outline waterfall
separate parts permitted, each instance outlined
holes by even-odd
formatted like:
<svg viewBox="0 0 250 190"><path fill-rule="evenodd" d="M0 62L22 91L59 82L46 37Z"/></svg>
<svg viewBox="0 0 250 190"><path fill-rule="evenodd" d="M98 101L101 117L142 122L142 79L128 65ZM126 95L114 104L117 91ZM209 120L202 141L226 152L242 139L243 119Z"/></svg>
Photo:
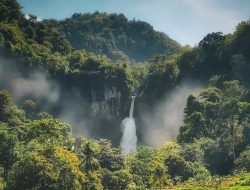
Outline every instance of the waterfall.
<svg viewBox="0 0 250 190"><path fill-rule="evenodd" d="M123 130L123 134L120 145L124 152L124 153L128 154L132 152L136 151L137 142L136 127L135 122L133 116L134 108L134 104L136 96L132 96L131 104L130 108L129 117L128 117L123 120L122 119L121 125Z"/></svg>
<svg viewBox="0 0 250 190"><path fill-rule="evenodd" d="M136 96L132 96L131 104L130 108L129 117L132 118L133 118L134 106L134 104Z"/></svg>

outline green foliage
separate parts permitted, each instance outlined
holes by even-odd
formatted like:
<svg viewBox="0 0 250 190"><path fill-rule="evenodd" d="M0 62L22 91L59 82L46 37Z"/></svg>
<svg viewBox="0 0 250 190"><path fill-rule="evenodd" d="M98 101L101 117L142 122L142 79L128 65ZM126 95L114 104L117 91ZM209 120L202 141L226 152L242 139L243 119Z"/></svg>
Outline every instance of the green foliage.
<svg viewBox="0 0 250 190"><path fill-rule="evenodd" d="M157 55L150 59L149 62L148 71L149 71L148 75L145 78L142 84L140 85L139 90L143 92L142 95L141 99L138 100L140 105L140 101L141 101L143 105L145 101L149 105L154 104L156 99L157 100L161 100L161 98L167 93L165 92L170 92L173 87L178 83L180 75L179 68L175 62L176 58L175 54L168 59L165 55Z"/></svg>
<svg viewBox="0 0 250 190"><path fill-rule="evenodd" d="M242 169L248 172L250 171L250 149L248 146L245 151L241 152L241 153L237 159L235 160L236 166L238 169Z"/></svg>
<svg viewBox="0 0 250 190"><path fill-rule="evenodd" d="M239 54L236 54L231 57L230 63L232 67L232 73L237 80L239 80L244 83L244 82L248 80L247 77L248 75L249 77L249 70L250 72L249 64L248 64L246 59L243 55Z"/></svg>
<svg viewBox="0 0 250 190"><path fill-rule="evenodd" d="M55 119L47 113L41 111L36 103L28 99L23 102L22 109L15 105L8 91L0 91L0 189L101 189L123 190L128 189L156 189L185 187L190 188L197 187L206 189L238 185L234 188L245 189L249 188L249 173L227 177L213 175L226 175L232 172L249 171L250 160L249 155L250 137L249 116L250 112L249 93L250 56L249 52L250 32L250 21L245 21L239 24L232 35L223 35L219 32L209 34L202 39L196 48L183 47L180 51L180 45L162 33L154 31L153 26L141 21L129 20L122 14L93 13L83 14L74 14L71 18L60 21L52 20L37 21L36 15L29 15L28 19L24 18L19 5L15 0L1 0L0 5L0 44L1 56L10 57L18 62L17 67L21 74L28 76L35 70L44 71L69 91L79 90L80 96L92 101L93 94L102 94L108 88L114 88L121 93L121 110L111 113L113 117L120 117L126 112L127 98L132 92L139 94L138 103L152 105L178 84L187 78L203 80L205 87L197 98L191 94L187 100L184 122L175 141L170 141L157 148L139 146L136 152L129 155L123 155L120 148L112 147L111 141L105 140L94 141L81 137L72 137L70 126ZM149 63L133 64L131 62L145 61L150 58ZM112 98L108 103L114 105Z"/></svg>
<svg viewBox="0 0 250 190"><path fill-rule="evenodd" d="M97 158L101 167L109 170L113 172L124 168L124 157L122 154L121 149L117 148L113 148L111 142L107 140L103 139L102 139L97 142L100 147L100 151L98 154Z"/></svg>
<svg viewBox="0 0 250 190"><path fill-rule="evenodd" d="M130 21L122 14L111 14L95 12L96 13L90 14L91 13L83 14L75 13L72 17L55 23L56 26L60 27L61 31L62 31L75 49L85 49L88 51L107 55L110 59L115 60L119 59L124 60L128 58L143 62L159 52L168 56L180 49L180 45L165 34L155 31L152 26L145 22L132 20Z"/></svg>
<svg viewBox="0 0 250 190"><path fill-rule="evenodd" d="M7 174L9 169L11 168L14 163L19 157L19 151L20 145L18 139L14 134L10 134L8 131L8 129L6 125L0 123L0 165L2 165L4 169L4 172L5 178Z"/></svg>
<svg viewBox="0 0 250 190"><path fill-rule="evenodd" d="M232 47L232 51L235 52L242 54L244 56L249 59L249 53L248 55L249 50L249 46L246 45L250 42L249 34L250 32L250 22L248 19L247 21L243 21L237 25L235 33L231 36L229 37L228 42L231 46Z"/></svg>
<svg viewBox="0 0 250 190"><path fill-rule="evenodd" d="M45 157L41 156L36 153L30 154L31 155L27 155L14 165L9 175L8 180L8 188L11 189L39 189L44 188L48 189L52 189L55 187L49 187L54 184L56 179L56 175L53 170L53 165L47 161Z"/></svg>
<svg viewBox="0 0 250 190"><path fill-rule="evenodd" d="M195 111L189 116L185 118L185 126L182 126L180 129L180 134L178 137L178 141L181 142L193 142L196 138L200 138L205 136L206 131L205 126L205 120L201 112L197 112Z"/></svg>
<svg viewBox="0 0 250 190"><path fill-rule="evenodd" d="M204 154L204 160L206 164L206 168L213 174L218 174L223 175L228 174L229 171L232 167L232 158L229 157L227 152L221 147L217 145L215 145L208 148Z"/></svg>
<svg viewBox="0 0 250 190"><path fill-rule="evenodd" d="M182 157L177 156L173 155L170 155L170 156L166 158L165 163L166 167L167 166L169 174L174 182L179 181L184 181L193 175L190 166L185 161Z"/></svg>
<svg viewBox="0 0 250 190"><path fill-rule="evenodd" d="M21 6L15 1L17 0L2 0L0 3L0 22L12 22L19 19L23 16L21 12Z"/></svg>
<svg viewBox="0 0 250 190"><path fill-rule="evenodd" d="M42 119L40 120L33 120L32 122L26 123L24 127L25 127L27 131L25 135L27 137L23 138L27 141L30 141L34 139L41 143L50 144L59 144L63 145L65 143L65 139L70 131L70 126L67 124L54 119Z"/></svg>
<svg viewBox="0 0 250 190"><path fill-rule="evenodd" d="M199 42L199 46L192 49L190 48L183 48L179 54L178 59L174 62L176 62L180 70L180 78L192 78L199 79L207 81L212 75L225 75L232 80L233 79L240 80L243 84L249 83L249 78L247 78L249 71L249 52L249 48L248 44L250 39L249 36L250 32L249 28L250 24L249 21L244 21L236 27L236 31L231 35L223 35L219 32L211 33L206 36Z"/></svg>
<svg viewBox="0 0 250 190"><path fill-rule="evenodd" d="M10 172L8 176L7 183L8 189L54 189L80 189L84 185L86 180L84 174L79 170L80 162L76 155L67 151L60 147L53 147L55 148L45 150L44 154L40 154L36 152L32 152L27 154L23 156L21 160L15 163Z"/></svg>
<svg viewBox="0 0 250 190"><path fill-rule="evenodd" d="M204 151L204 156L203 161L207 169L214 174L228 174L234 166L234 161L242 150L244 150L248 143L244 138L248 129L249 121L248 119L249 115L249 103L245 101L247 89L238 81L233 80L229 81L225 81L219 84L218 87L210 87L203 89L199 97L199 99L193 96L189 96L185 110L185 116L184 125L180 129L180 133L177 138L180 143L189 143L194 141L203 137L208 137L214 139L214 143L209 148Z"/></svg>
<svg viewBox="0 0 250 190"><path fill-rule="evenodd" d="M25 119L25 114L23 110L18 108L13 102L11 95L6 91L0 91L0 122L4 122L9 123L12 125L18 125L22 123Z"/></svg>
<svg viewBox="0 0 250 190"><path fill-rule="evenodd" d="M233 97L233 98L238 99L244 99L246 94L246 89L241 85L239 81L235 80L231 81L225 81L223 84L223 90L222 88L224 95L224 97L225 99Z"/></svg>
<svg viewBox="0 0 250 190"><path fill-rule="evenodd" d="M126 161L126 164L136 180L135 183L138 186L143 186L144 188L152 186L151 185L149 182L151 173L150 164L150 163L153 159L155 154L154 152L155 151L151 149L153 148L140 146L137 150L137 153L128 157Z"/></svg>
<svg viewBox="0 0 250 190"><path fill-rule="evenodd" d="M219 49L223 42L224 42L225 38L222 34L221 32L215 32L217 33L212 33L205 36L199 43L199 47L202 47L200 48L205 49L209 51L215 51Z"/></svg>
<svg viewBox="0 0 250 190"><path fill-rule="evenodd" d="M101 189L105 188L117 190L172 187L175 184L188 184L210 186L219 186L221 179L215 183L215 179L211 178L209 171L214 174L226 174L233 166L233 157L230 153L244 142L237 139L243 139L242 130L230 134L231 123L237 122L236 129L240 126L245 127L245 120L243 115L247 115L248 107L247 103L241 102L244 96L239 96L234 99L224 95L224 91L211 87L202 91L201 95L204 99L200 99L190 96L186 111L190 123L200 127L199 120L191 119L195 114L198 118L203 117L204 128L206 128L206 119L214 114L207 114L207 107L211 104L222 104L218 107L224 112L218 113L221 119L216 119L215 131L211 134L221 137L221 140L215 139L203 139L211 132L191 134L190 137L195 136L189 144L179 144L173 141L167 142L156 149L144 146L139 146L136 153L126 156L124 162L124 156L119 148L113 148L110 142L106 140L92 141L82 138L74 138L69 137L70 127L66 124L52 118L36 120L25 121L19 126L11 128L9 123L1 123L0 159L0 163L4 168L8 189L41 189L45 188L52 189ZM236 160L235 162L238 169L247 169L247 162L248 149L239 156L235 151ZM225 83L230 90L241 88L237 82L234 81ZM29 100L25 102L29 108L35 108L35 103ZM13 103L10 96L6 96L7 98L3 98L5 104ZM236 115L241 113L246 113L239 117ZM224 123L218 125L221 121L222 119ZM202 129L195 128L197 132ZM194 129L190 125L190 131ZM228 95L232 92L228 90ZM248 184L245 179L244 184ZM221 127L216 129L217 125Z"/></svg>
<svg viewBox="0 0 250 190"><path fill-rule="evenodd" d="M248 173L244 173L241 175L240 174L240 178L237 180L236 184L240 186L250 186L250 174Z"/></svg>

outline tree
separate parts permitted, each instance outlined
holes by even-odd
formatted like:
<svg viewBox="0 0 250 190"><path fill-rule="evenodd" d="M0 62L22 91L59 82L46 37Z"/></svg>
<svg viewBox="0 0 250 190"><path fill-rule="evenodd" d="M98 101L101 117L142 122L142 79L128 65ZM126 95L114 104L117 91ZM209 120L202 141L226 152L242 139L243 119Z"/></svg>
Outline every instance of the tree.
<svg viewBox="0 0 250 190"><path fill-rule="evenodd" d="M236 30L233 34L229 39L229 44L231 48L230 47L230 52L233 54L240 54L249 59L249 50L250 50L248 45L250 41L249 35L250 33L250 23L249 18L247 21L243 21L237 25Z"/></svg>
<svg viewBox="0 0 250 190"><path fill-rule="evenodd" d="M0 164L3 165L4 169L4 173L5 177L7 177L8 172L12 166L19 156L19 151L18 153L19 145L18 138L13 134L9 133L8 130L7 126L4 125L0 123Z"/></svg>
<svg viewBox="0 0 250 190"><path fill-rule="evenodd" d="M229 172L232 167L233 163L233 159L229 157L228 158L228 154L227 150L223 149L224 148L218 145L220 144L216 143L209 146L204 153L204 160L206 168L213 174L225 175L229 173Z"/></svg>
<svg viewBox="0 0 250 190"><path fill-rule="evenodd" d="M102 139L98 141L97 142L100 147L100 150L98 154L97 153L97 158L101 168L105 168L113 172L124 168L124 157L120 148L113 148L110 140Z"/></svg>
<svg viewBox="0 0 250 190"><path fill-rule="evenodd" d="M171 178L173 181L175 183L179 181L184 181L188 179L188 178L193 176L193 172L191 168L187 162L181 157L178 155L171 155L167 157L164 162L166 167L167 167L169 175L171 176Z"/></svg>
<svg viewBox="0 0 250 190"><path fill-rule="evenodd" d="M33 101L29 99L28 99L24 101L22 105L23 110L25 111L26 117L34 119L35 118L36 118L38 111L37 104Z"/></svg>
<svg viewBox="0 0 250 190"><path fill-rule="evenodd" d="M199 141L196 140L194 143L183 144L181 150L180 155L187 161L194 163L194 162L198 162L202 163L203 159L203 151Z"/></svg>
<svg viewBox="0 0 250 190"><path fill-rule="evenodd" d="M49 189L47 190L57 189L56 185L57 175L54 169L53 168L53 164L48 161L45 157L36 153L31 153L26 155L19 161L20 162L15 163L8 177L7 182L7 187L10 189L22 190L25 189Z"/></svg>
<svg viewBox="0 0 250 190"><path fill-rule="evenodd" d="M220 103L222 101L223 97L223 92L219 89L215 87L209 87L204 89L203 89L200 95L200 97L204 99L208 102L216 103Z"/></svg>
<svg viewBox="0 0 250 190"><path fill-rule="evenodd" d="M26 28L26 32L25 30L27 38L31 39L32 41L36 36L36 35L35 31L31 25L30 25Z"/></svg>
<svg viewBox="0 0 250 190"><path fill-rule="evenodd" d="M87 185L87 179L86 174L81 171L81 162L77 156L77 155L59 146L55 146L51 149L47 149L44 154L49 156L47 156L49 160L53 160L53 166L55 166L58 173L57 176L58 176L57 183L58 189L66 190L67 189L77 190L82 188Z"/></svg>
<svg viewBox="0 0 250 190"><path fill-rule="evenodd" d="M129 187L132 182L133 177L132 177L131 173L127 170L120 170L113 172L110 171L106 169L104 169L103 172L102 182L104 189L115 190L125 190L129 189Z"/></svg>
<svg viewBox="0 0 250 190"><path fill-rule="evenodd" d="M97 150L99 153L99 147L95 144L90 143L92 142L87 141L81 148L81 155L80 155L83 161L83 166L82 164L83 170L87 173L88 173L98 168L99 166L99 164L96 158L95 157L97 153Z"/></svg>
<svg viewBox="0 0 250 190"><path fill-rule="evenodd" d="M235 160L237 153L238 155L236 148L242 143L243 139L243 135L244 121L245 121L244 116L244 104L240 103L236 96L236 99L232 98L228 100L223 103L220 110L220 114L218 115L217 124L218 125L217 130L217 134L220 135L221 139L221 145L228 149L229 153L229 155L232 155L233 159L234 160Z"/></svg>
<svg viewBox="0 0 250 190"><path fill-rule="evenodd" d="M232 98L240 100L244 99L246 95L246 90L244 86L240 84L240 81L236 80L230 80L232 81L227 81L223 82L223 86L222 89L224 93L224 97L225 99Z"/></svg>
<svg viewBox="0 0 250 190"><path fill-rule="evenodd" d="M148 182L152 183L152 186L160 189L160 190L167 185L169 185L171 184L171 180L170 177L167 172L166 167L165 169L164 164L158 161L154 160L151 164L151 174L150 181Z"/></svg>
<svg viewBox="0 0 250 190"><path fill-rule="evenodd" d="M15 163L10 172L7 179L7 188L10 189L22 190L25 189L36 189L40 190L44 189L63 190L70 189L75 190L82 189L85 185L86 181L86 177L80 170L80 161L76 155L60 147L56 146L55 147L46 149L42 152L29 152L24 155L19 161Z"/></svg>
<svg viewBox="0 0 250 190"><path fill-rule="evenodd" d="M248 77L250 73L250 68L249 64L248 64L246 59L243 55L239 54L235 54L237 55L233 55L230 61L230 65L232 66L232 73L235 77L235 78L243 83L245 83L249 81Z"/></svg>
<svg viewBox="0 0 250 190"><path fill-rule="evenodd" d="M235 160L236 168L242 170L244 170L248 172L250 171L250 147L247 147L245 151L241 152L241 153L237 159Z"/></svg>
<svg viewBox="0 0 250 190"><path fill-rule="evenodd" d="M191 95L189 95L187 100L187 104L185 110L184 109L185 117L189 117L190 116L196 111L197 112L201 112L201 114L204 110L204 107L202 103L198 101L198 100L195 96Z"/></svg>
<svg viewBox="0 0 250 190"><path fill-rule="evenodd" d="M151 176L151 169L150 164L153 159L155 155L155 151L152 148L144 146L140 146L137 148L137 152L135 154L131 154L126 160L126 164L130 171L137 180L135 180L135 182L138 186L143 185L143 188L150 188L151 186L149 180Z"/></svg>
<svg viewBox="0 0 250 190"><path fill-rule="evenodd" d="M41 143L56 144L64 145L65 144L65 140L68 135L69 134L71 129L69 125L65 123L59 121L55 119L49 119L34 120L28 123L24 124L23 128L27 128L27 131L25 135L26 135L24 140L27 142L32 140L34 139Z"/></svg>
<svg viewBox="0 0 250 190"><path fill-rule="evenodd" d="M20 19L24 16L23 15L21 12L21 7L17 2L16 0L2 0L0 6L0 22L4 22L2 21L8 22L12 22Z"/></svg>
<svg viewBox="0 0 250 190"><path fill-rule="evenodd" d="M117 188L115 189L120 190L124 190L128 189L129 184L132 182L132 176L129 172L128 170L119 170L113 173L115 174L113 175L117 176Z"/></svg>
<svg viewBox="0 0 250 190"><path fill-rule="evenodd" d="M0 168L0 190L4 190L5 186L5 182L3 176L4 170L1 166Z"/></svg>
<svg viewBox="0 0 250 190"><path fill-rule="evenodd" d="M211 33L205 36L199 43L199 47L200 47L206 50L211 51L216 51L223 43L225 39L225 38L222 34L221 32L215 32Z"/></svg>
<svg viewBox="0 0 250 190"><path fill-rule="evenodd" d="M101 176L100 165L98 161L97 157L100 151L100 147L99 146L96 142L90 141L86 139L82 138L77 138L75 144L75 151L81 161L81 165L80 167L82 172L86 173L86 183L85 188L88 189L98 189L96 190L102 189L101 180Z"/></svg>
<svg viewBox="0 0 250 190"><path fill-rule="evenodd" d="M9 92L5 91L0 91L0 120L1 122L5 122L10 124L13 126L19 125L22 124L25 119L25 114L23 110L18 108L13 102L13 100Z"/></svg>
<svg viewBox="0 0 250 190"><path fill-rule="evenodd" d="M225 40L225 36L223 36L221 32L214 32L207 35L199 42L199 46L201 50L200 54L201 58L200 64L198 66L199 70L206 76L204 77L210 77L212 73L213 74L221 73L225 72L226 69L227 71L227 65L224 65L224 62L221 62L221 53L224 46Z"/></svg>
<svg viewBox="0 0 250 190"><path fill-rule="evenodd" d="M205 120L201 112L193 112L192 115L186 118L185 119L185 124L180 129L180 133L177 138L178 140L178 142L185 142L187 143L192 142L196 139L203 137L207 136L206 135Z"/></svg>

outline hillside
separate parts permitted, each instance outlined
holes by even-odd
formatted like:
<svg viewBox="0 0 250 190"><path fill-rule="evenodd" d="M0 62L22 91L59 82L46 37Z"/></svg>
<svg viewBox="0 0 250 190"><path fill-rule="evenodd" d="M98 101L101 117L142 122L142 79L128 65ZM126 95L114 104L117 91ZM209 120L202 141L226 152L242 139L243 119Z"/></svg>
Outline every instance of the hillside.
<svg viewBox="0 0 250 190"><path fill-rule="evenodd" d="M84 49L87 51L94 52L98 54L103 54L113 60L123 59L124 60L128 59L137 61L138 62L143 62L150 58L156 54L163 54L168 56L180 50L180 45L163 33L155 31L151 25L145 22L137 20L129 20L122 14L110 14L96 12L92 14L81 14L75 13L72 17L56 23L57 27L62 31L66 38L75 49Z"/></svg>

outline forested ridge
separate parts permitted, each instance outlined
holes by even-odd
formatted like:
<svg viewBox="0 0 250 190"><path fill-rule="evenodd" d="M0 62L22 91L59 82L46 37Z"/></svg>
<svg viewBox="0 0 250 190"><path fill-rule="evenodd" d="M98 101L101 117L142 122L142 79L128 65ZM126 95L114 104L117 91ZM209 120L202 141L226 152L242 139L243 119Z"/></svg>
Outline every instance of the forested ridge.
<svg viewBox="0 0 250 190"><path fill-rule="evenodd" d="M22 12L20 5L14 0L0 0L0 75L0 154L0 189L15 190L34 189L76 189L93 190L109 189L113 190L160 189L216 189L250 189L250 46L250 21L243 21L236 26L234 33L226 35L216 32L206 35L196 47L182 47L162 33L155 32L149 24L141 21L129 20L122 14L95 13L91 14L74 14L71 18L59 21L53 20L37 21L37 17L30 14L28 19ZM37 71L44 73L59 84L62 91L73 99L93 101L93 92L97 101L101 101L102 93L106 88L117 89L112 91L109 104L116 108L121 100L119 109L110 109L109 117L119 119L128 113L129 102L127 98L133 93L139 93L135 107L135 113L139 135L143 135L143 128L139 112L143 109L150 109L173 89L184 81L189 80L199 81L203 86L198 96L190 94L186 101L183 124L174 138L157 147L148 146L141 140L136 152L125 155L118 146L114 146L110 140L102 139L90 139L85 136L71 133L74 127L56 118L60 105L53 109L48 109L43 101L27 95L20 99L14 99L15 91L8 90L10 83L3 77L20 75L25 78L34 76ZM113 128L109 132L119 137L119 129ZM57 104L63 104L66 97L59 97ZM96 130L100 130L106 124L99 122ZM119 94L113 95L118 91L122 93L121 99L116 101ZM143 64L135 63L145 61ZM94 114L93 118L99 119Z"/></svg>
<svg viewBox="0 0 250 190"><path fill-rule="evenodd" d="M120 59L125 60L130 59L138 62L145 61L156 54L164 54L168 56L180 50L180 45L165 34L160 32L156 32L151 25L143 21L129 20L122 14L110 14L96 12L92 14L75 14L70 18L57 23L57 27L63 32L74 48L79 49L85 49L88 51L94 52L98 54L104 54L114 60Z"/></svg>

